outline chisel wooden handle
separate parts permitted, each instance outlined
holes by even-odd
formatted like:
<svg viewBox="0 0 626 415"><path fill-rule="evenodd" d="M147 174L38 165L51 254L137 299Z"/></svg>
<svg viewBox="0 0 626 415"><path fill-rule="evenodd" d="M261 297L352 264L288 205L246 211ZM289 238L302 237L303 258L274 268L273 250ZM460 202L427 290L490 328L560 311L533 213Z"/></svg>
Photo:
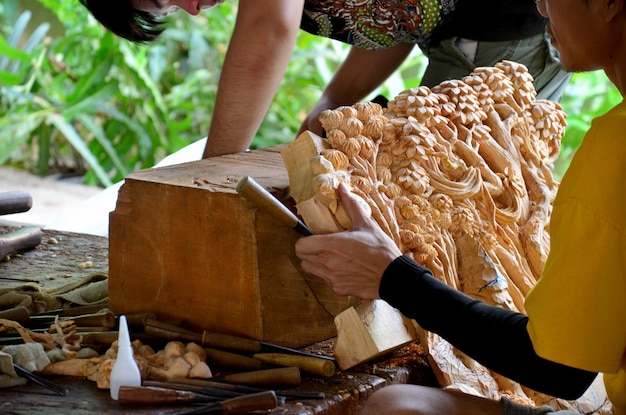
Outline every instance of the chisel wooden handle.
<svg viewBox="0 0 626 415"><path fill-rule="evenodd" d="M277 405L276 393L273 391L265 391L262 392L251 394L229 399L221 403L222 413L226 415L233 414L240 414L260 410L274 409Z"/></svg>
<svg viewBox="0 0 626 415"><path fill-rule="evenodd" d="M331 377L335 372L335 365L331 360L305 356L300 356L281 353L261 353L253 355L253 358L263 362L283 366L292 366L297 367L306 372L312 374L327 377Z"/></svg>
<svg viewBox="0 0 626 415"><path fill-rule="evenodd" d="M11 191L9 192L4 192L0 193L0 215L19 213L28 211L32 206L32 198L30 194L26 192L18 191Z"/></svg>
<svg viewBox="0 0 626 415"><path fill-rule="evenodd" d="M285 368L268 369L264 370L236 373L224 376L216 377L205 379L197 379L174 377L170 382L205 387L222 387L218 385L229 384L228 390L237 390L235 386L253 386L265 388L275 386L297 386L301 384L300 370L296 367L283 367Z"/></svg>
<svg viewBox="0 0 626 415"><path fill-rule="evenodd" d="M196 332L156 320L148 319L144 330L146 334L169 340L182 340L194 342L206 347L225 350L235 351L249 354L271 352L291 354L303 356L310 356L333 361L333 358L314 354L269 343L245 338L238 336L212 332L205 330L201 333Z"/></svg>
<svg viewBox="0 0 626 415"><path fill-rule="evenodd" d="M182 390L169 389L160 387L142 386L121 386L119 390L118 402L128 404L144 404L148 405L159 404L165 404L185 402L208 402L221 400L221 398L208 396L188 391Z"/></svg>
<svg viewBox="0 0 626 415"><path fill-rule="evenodd" d="M206 346L219 349L234 350L251 353L261 352L261 342L230 335L205 331L199 333L153 319L147 319L145 327L145 333L148 334L171 340L182 340L191 341Z"/></svg>
<svg viewBox="0 0 626 415"><path fill-rule="evenodd" d="M250 386L261 386L265 387L276 386L295 386L300 385L301 381L300 373L300 369L296 367L285 367L283 368L270 369L230 374L225 376L210 378L209 380L220 382Z"/></svg>
<svg viewBox="0 0 626 415"><path fill-rule="evenodd" d="M203 413L208 413L219 412L225 414L239 414L259 410L272 409L276 407L277 403L276 395L274 391L266 391L235 397L225 400L219 398L182 390L176 390L157 387L141 386L137 387L121 386L119 392L118 402L126 404L142 404L151 405L181 403L198 402L216 402L204 408Z"/></svg>
<svg viewBox="0 0 626 415"><path fill-rule="evenodd" d="M234 369L250 371L261 370L262 368L262 361L257 359L225 351L209 348L205 348L207 364L214 365Z"/></svg>
<svg viewBox="0 0 626 415"><path fill-rule="evenodd" d="M181 390L186 390L201 394L213 396L219 396L225 399L246 394L256 393L265 391L267 388L222 383L199 379L181 378L173 378L171 382L165 382L151 381L147 380L143 382L143 386L153 386ZM321 392L290 392L284 391L275 391L277 396L304 399L325 399L325 393Z"/></svg>
<svg viewBox="0 0 626 415"><path fill-rule="evenodd" d="M25 325L29 322L30 316L30 311L26 307L22 306L18 306L7 310L0 311L0 319L11 320L21 324L21 325Z"/></svg>
<svg viewBox="0 0 626 415"><path fill-rule="evenodd" d="M111 329L115 327L116 321L115 315L111 312L105 312L107 313L90 314L68 318L62 318L65 320L72 320L77 327L90 327L97 326L106 328Z"/></svg>
<svg viewBox="0 0 626 415"><path fill-rule="evenodd" d="M251 178L245 175L239 182L236 188L237 192L242 196L262 210L268 213L289 227L299 232L304 235L313 235L313 232L291 211L264 188Z"/></svg>
<svg viewBox="0 0 626 415"><path fill-rule="evenodd" d="M42 237L42 232L40 228L36 227L24 227L14 232L0 236L0 259L1 259L8 255L19 252L23 252L35 248L41 243Z"/></svg>

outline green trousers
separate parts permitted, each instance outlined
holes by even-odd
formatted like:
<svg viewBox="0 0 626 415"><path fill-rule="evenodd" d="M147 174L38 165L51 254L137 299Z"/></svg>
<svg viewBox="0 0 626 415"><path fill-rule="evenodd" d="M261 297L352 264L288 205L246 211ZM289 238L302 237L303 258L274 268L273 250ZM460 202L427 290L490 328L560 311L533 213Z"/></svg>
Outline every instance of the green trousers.
<svg viewBox="0 0 626 415"><path fill-rule="evenodd" d="M430 61L422 79L422 84L431 87L449 79L460 79L472 72L475 67L492 66L503 60L508 60L524 64L528 68L534 79L534 85L538 94L536 99L547 99L555 101L559 101L572 75L563 70L560 64L557 51L552 47L544 34L518 40L498 42L472 41L466 39L454 38L446 39L424 52Z"/></svg>

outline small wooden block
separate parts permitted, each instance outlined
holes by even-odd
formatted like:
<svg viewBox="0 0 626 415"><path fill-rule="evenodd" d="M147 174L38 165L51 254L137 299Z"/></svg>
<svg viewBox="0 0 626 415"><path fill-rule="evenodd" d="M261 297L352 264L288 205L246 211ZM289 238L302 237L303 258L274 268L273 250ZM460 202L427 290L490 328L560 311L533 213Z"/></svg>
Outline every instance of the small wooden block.
<svg viewBox="0 0 626 415"><path fill-rule="evenodd" d="M382 300L374 300L370 301L363 301L357 305L349 308L336 316L335 321L337 328L337 340L335 345L334 356L339 367L344 370L391 352L417 339L417 333L413 324L398 311Z"/></svg>

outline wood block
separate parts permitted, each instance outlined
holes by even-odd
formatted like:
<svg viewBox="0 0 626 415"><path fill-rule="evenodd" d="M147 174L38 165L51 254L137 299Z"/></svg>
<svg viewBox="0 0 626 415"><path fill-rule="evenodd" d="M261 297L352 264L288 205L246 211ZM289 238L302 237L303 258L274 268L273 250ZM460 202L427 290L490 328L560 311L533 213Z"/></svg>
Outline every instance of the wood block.
<svg viewBox="0 0 626 415"><path fill-rule="evenodd" d="M126 180L120 192L116 208L110 215L109 247L110 257L109 291L111 308L115 313L154 312L160 320L185 319L192 328L220 331L291 347L301 347L336 335L333 318L346 307L347 298L333 294L322 280L302 273L294 249L294 243L301 236L248 202L236 192L236 185L242 176L250 176L287 205L289 180L280 155L280 147L266 149L133 173Z"/></svg>

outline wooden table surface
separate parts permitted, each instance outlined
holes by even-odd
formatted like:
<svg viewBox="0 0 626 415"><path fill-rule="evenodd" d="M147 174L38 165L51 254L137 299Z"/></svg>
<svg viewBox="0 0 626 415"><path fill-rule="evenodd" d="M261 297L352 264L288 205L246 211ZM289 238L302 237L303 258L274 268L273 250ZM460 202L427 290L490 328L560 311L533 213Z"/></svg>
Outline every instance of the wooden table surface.
<svg viewBox="0 0 626 415"><path fill-rule="evenodd" d="M273 410L254 412L258 413L291 415L345 415L356 414L365 399L374 391L390 384L409 383L436 386L436 381L419 344L411 344L384 357L355 367L347 371L340 371L330 378L311 377L303 375L301 386L288 389L289 392L323 392L326 398L301 400L290 398ZM7 262L0 262L0 288L19 287L26 283L37 284L43 287L57 287L99 272L106 273L108 268L108 240L102 237L45 230L43 240L39 247ZM60 377L47 377L51 381L67 388L69 392L66 396L55 396L40 386L30 383L26 385L0 390L0 414L69 414L76 415L115 414L180 414L185 408L180 405L152 407L121 405L109 397L109 390L99 390L93 382L82 378ZM333 338L304 348L305 350L328 355L332 352ZM15 229L0 225L0 235ZM84 268L78 266L89 261L92 267Z"/></svg>

